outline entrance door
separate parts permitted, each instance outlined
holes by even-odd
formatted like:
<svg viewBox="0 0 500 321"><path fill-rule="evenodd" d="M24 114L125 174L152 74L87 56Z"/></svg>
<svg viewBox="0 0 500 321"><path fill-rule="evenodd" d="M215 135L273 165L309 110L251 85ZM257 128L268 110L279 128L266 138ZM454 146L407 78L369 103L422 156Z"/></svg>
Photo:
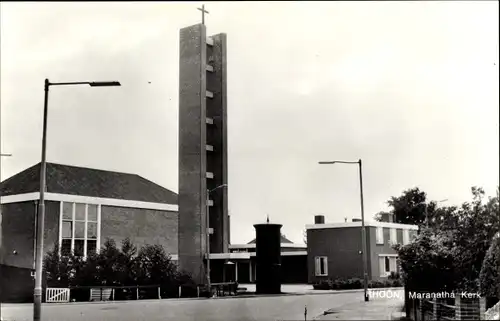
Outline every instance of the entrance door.
<svg viewBox="0 0 500 321"><path fill-rule="evenodd" d="M224 275L225 279L224 282L235 282L237 278L236 275L237 263L229 261L224 264Z"/></svg>
<svg viewBox="0 0 500 321"><path fill-rule="evenodd" d="M240 283L249 283L251 282L251 278L250 271L251 273L250 266L250 262L248 261L246 262L237 262L238 266L238 270L237 281Z"/></svg>

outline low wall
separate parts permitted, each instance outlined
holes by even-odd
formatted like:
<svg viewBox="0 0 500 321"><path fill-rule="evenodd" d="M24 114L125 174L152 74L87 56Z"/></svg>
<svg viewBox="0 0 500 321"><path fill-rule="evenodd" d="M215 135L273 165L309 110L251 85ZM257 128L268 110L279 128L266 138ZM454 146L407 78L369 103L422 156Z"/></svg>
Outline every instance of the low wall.
<svg viewBox="0 0 500 321"><path fill-rule="evenodd" d="M9 303L28 303L33 302L34 279L31 275L32 270L30 269L16 267L4 265L0 265L0 302Z"/></svg>

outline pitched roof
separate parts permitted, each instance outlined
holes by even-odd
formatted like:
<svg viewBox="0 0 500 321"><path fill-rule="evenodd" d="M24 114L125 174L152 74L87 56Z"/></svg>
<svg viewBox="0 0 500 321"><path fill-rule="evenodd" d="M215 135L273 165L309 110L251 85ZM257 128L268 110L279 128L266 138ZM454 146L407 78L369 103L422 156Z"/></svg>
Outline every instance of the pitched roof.
<svg viewBox="0 0 500 321"><path fill-rule="evenodd" d="M81 167L51 163L47 163L47 192L85 196L139 201L170 204L178 204L177 198L177 194L138 175ZM38 192L40 184L40 163L39 163L15 175L0 183L0 195L4 196L34 192Z"/></svg>
<svg viewBox="0 0 500 321"><path fill-rule="evenodd" d="M281 237L281 239L280 243L282 244L284 243L289 244L293 244L293 242L289 240L282 234ZM247 243L248 244L254 244L256 243L256 239L253 239L253 240Z"/></svg>

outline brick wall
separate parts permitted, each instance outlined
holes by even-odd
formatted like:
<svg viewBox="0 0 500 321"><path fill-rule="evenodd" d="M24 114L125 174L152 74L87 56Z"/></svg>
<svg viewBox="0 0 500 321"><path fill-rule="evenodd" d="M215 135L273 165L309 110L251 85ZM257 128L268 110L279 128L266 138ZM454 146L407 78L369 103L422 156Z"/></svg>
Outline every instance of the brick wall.
<svg viewBox="0 0 500 321"><path fill-rule="evenodd" d="M376 227L370 227L372 226L366 228L367 232L368 251L369 255L368 254L369 277L373 280L377 280L386 279L386 277L381 277L380 269L379 264L379 255L384 254L398 254L392 247L389 241L390 233L390 228L383 228L384 240L384 244L376 244ZM397 228L397 236L398 242L402 242L402 230Z"/></svg>
<svg viewBox="0 0 500 321"><path fill-rule="evenodd" d="M420 321L441 320L482 320L485 316L486 298L470 298L462 297L460 293L455 293L455 298L421 299L416 299L410 300L409 317L412 320Z"/></svg>
<svg viewBox="0 0 500 321"><path fill-rule="evenodd" d="M37 204L34 200L16 203L2 204L1 210L2 218L0 227L1 231L0 236L2 239L0 250L0 298L1 302L32 302L34 281L31 273L34 268L35 223ZM55 243L58 239L59 217L59 202L48 201L45 203L44 244L44 251L46 252L52 249Z"/></svg>
<svg viewBox="0 0 500 321"><path fill-rule="evenodd" d="M2 214L1 229L2 245L0 249L0 264L16 267L30 269L34 267L34 253L35 221L37 206L35 201L28 201L18 203L2 204ZM45 203L44 244L44 251L46 252L52 249L55 243L58 239L59 217L59 202L48 201Z"/></svg>
<svg viewBox="0 0 500 321"><path fill-rule="evenodd" d="M206 140L206 72L205 68L206 62L206 30L204 25L199 24L181 29L180 35L179 98L179 217L178 223L179 229L178 239L179 268L191 274L196 283L205 283L205 271L203 258L206 241L201 232L206 230L206 167L207 163Z"/></svg>
<svg viewBox="0 0 500 321"><path fill-rule="evenodd" d="M226 34L219 34L211 37L213 40L213 46L207 46L207 63L213 67L213 72L207 72L207 90L213 92L213 98L207 99L206 104L206 109L207 117L213 118L213 124L207 126L207 142L214 147L213 151L207 153L207 171L214 173L214 179L207 179L207 185L209 189L228 183L227 168L227 96L226 87L227 89L226 77L227 73L226 54ZM214 202L214 206L210 208L210 227L214 228L214 234L211 235L210 242L211 253L215 253L228 252L229 236L228 205L227 188L216 189L211 195L211 198Z"/></svg>
<svg viewBox="0 0 500 321"><path fill-rule="evenodd" d="M358 227L350 227L346 228L322 229L310 229L307 231L308 271L308 283L314 283L322 280L336 278L352 278L354 277L363 278L363 270L361 248L361 229ZM324 256L328 257L328 276L315 276L315 257Z"/></svg>
<svg viewBox="0 0 500 321"><path fill-rule="evenodd" d="M178 250L178 212L173 212L156 210L133 208L116 207L103 205L101 208L101 247L108 237L114 239L119 247L123 239L127 237L139 248L146 244L158 244L162 245L167 253L172 254L177 254Z"/></svg>

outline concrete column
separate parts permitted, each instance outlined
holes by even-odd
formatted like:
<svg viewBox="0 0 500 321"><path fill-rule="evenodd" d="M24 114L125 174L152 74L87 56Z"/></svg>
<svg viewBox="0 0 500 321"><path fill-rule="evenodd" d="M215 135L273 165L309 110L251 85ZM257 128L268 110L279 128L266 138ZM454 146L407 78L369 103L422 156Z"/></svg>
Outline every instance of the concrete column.
<svg viewBox="0 0 500 321"><path fill-rule="evenodd" d="M235 265L235 282L238 282L238 263L236 260Z"/></svg>
<svg viewBox="0 0 500 321"><path fill-rule="evenodd" d="M458 293L457 293L455 297L455 320L462 320L461 309L461 299Z"/></svg>
<svg viewBox="0 0 500 321"><path fill-rule="evenodd" d="M483 320L485 316L486 310L486 300L487 299L483 298L478 299L480 300L479 305L480 303L480 314L479 316L480 320Z"/></svg>

